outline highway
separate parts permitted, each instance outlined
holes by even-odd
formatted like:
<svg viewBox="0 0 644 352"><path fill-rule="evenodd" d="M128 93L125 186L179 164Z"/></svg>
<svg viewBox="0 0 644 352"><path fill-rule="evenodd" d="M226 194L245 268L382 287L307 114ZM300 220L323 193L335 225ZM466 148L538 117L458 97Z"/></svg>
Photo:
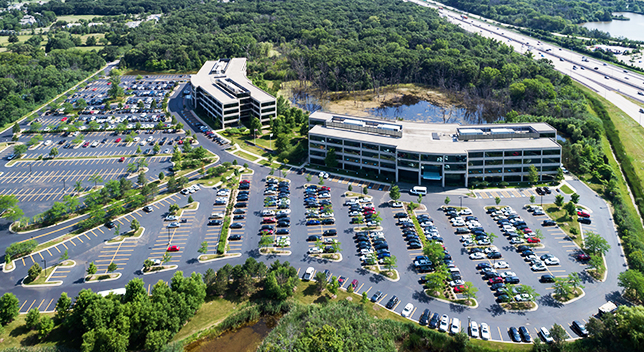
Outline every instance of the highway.
<svg viewBox="0 0 644 352"><path fill-rule="evenodd" d="M530 51L535 59L549 59L556 70L591 89L611 102L622 110L641 125L644 110L640 110L644 103L644 89L644 75L624 69L608 63L588 57L586 61L582 61L583 55L555 45L541 42L537 39L510 30L503 24L452 8L439 3L416 0L408 0L422 6L436 8L440 7L444 9L439 11L442 17L468 31L503 42L513 47L515 51L522 53ZM639 101L639 105L625 98L626 97ZM462 18L462 14L466 15L467 19Z"/></svg>

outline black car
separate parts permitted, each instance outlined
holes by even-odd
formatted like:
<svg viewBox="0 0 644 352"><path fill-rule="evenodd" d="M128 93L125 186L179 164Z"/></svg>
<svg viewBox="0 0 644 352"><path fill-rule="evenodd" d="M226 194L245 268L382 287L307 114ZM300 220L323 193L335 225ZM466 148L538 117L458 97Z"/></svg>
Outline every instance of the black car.
<svg viewBox="0 0 644 352"><path fill-rule="evenodd" d="M237 196L236 200L239 201L247 201L249 200L249 196L245 195L241 195Z"/></svg>
<svg viewBox="0 0 644 352"><path fill-rule="evenodd" d="M419 324L424 326L427 325L430 318L430 311L429 309L425 309L422 314L419 320Z"/></svg>
<svg viewBox="0 0 644 352"><path fill-rule="evenodd" d="M369 240L368 236L363 235L359 235L355 237L355 240L356 242L361 241L365 241L365 242Z"/></svg>
<svg viewBox="0 0 644 352"><path fill-rule="evenodd" d="M521 342L521 337L518 331L515 327L511 327L509 330L509 334L511 338L514 342Z"/></svg>
<svg viewBox="0 0 644 352"><path fill-rule="evenodd" d="M505 283L510 284L516 284L520 283L520 279L516 276L505 277Z"/></svg>
<svg viewBox="0 0 644 352"><path fill-rule="evenodd" d="M105 223L105 227L109 228L110 229L114 228L115 226L115 224L111 221Z"/></svg>
<svg viewBox="0 0 644 352"><path fill-rule="evenodd" d="M235 208L245 208L247 207L247 203L241 202L242 203L237 203L235 204Z"/></svg>
<svg viewBox="0 0 644 352"><path fill-rule="evenodd" d="M242 214L238 214L233 216L233 220L243 220L245 217L246 216Z"/></svg>
<svg viewBox="0 0 644 352"><path fill-rule="evenodd" d="M591 219L586 217L578 217L578 222L580 223L587 224L591 224Z"/></svg>
<svg viewBox="0 0 644 352"><path fill-rule="evenodd" d="M479 270L483 269L484 268L491 268L491 264L487 262L483 262L478 264L477 263L476 269Z"/></svg>
<svg viewBox="0 0 644 352"><path fill-rule="evenodd" d="M209 226L218 226L223 224L223 222L222 220L214 219L210 219L208 223Z"/></svg>
<svg viewBox="0 0 644 352"><path fill-rule="evenodd" d="M581 321L574 320L571 326L571 328L580 336L585 337L589 335L589 334L583 323L579 322Z"/></svg>
<svg viewBox="0 0 644 352"><path fill-rule="evenodd" d="M142 209L146 212L152 212L153 210L154 209L150 206L146 206Z"/></svg>
<svg viewBox="0 0 644 352"><path fill-rule="evenodd" d="M333 229L329 230L325 230L323 233L323 236L333 236L337 235L337 230Z"/></svg>
<svg viewBox="0 0 644 352"><path fill-rule="evenodd" d="M241 223L235 222L231 224L230 223L230 228L242 228L243 226L243 224Z"/></svg>
<svg viewBox="0 0 644 352"><path fill-rule="evenodd" d="M555 278L553 275L547 274L546 275L542 275L539 280L540 282L544 283L548 283L555 282Z"/></svg>
<svg viewBox="0 0 644 352"><path fill-rule="evenodd" d="M389 300L385 306L388 309L393 309L395 305L399 302L399 299L396 295L392 296L390 300Z"/></svg>
<svg viewBox="0 0 644 352"><path fill-rule="evenodd" d="M279 235L289 234L289 229L287 229L281 228L276 231L276 234Z"/></svg>
<svg viewBox="0 0 644 352"><path fill-rule="evenodd" d="M548 188L550 187L543 187L543 191L547 194L551 194L553 192Z"/></svg>
<svg viewBox="0 0 644 352"><path fill-rule="evenodd" d="M243 209L235 209L233 212L233 214L244 214L247 212Z"/></svg>
<svg viewBox="0 0 644 352"><path fill-rule="evenodd" d="M509 302L511 301L511 299L508 295L504 294L496 298L496 302L498 303Z"/></svg>
<svg viewBox="0 0 644 352"><path fill-rule="evenodd" d="M233 234L228 237L229 240L241 240L241 235L237 234Z"/></svg>
<svg viewBox="0 0 644 352"><path fill-rule="evenodd" d="M529 332L526 327L522 326L519 329L520 334L524 342L528 343L532 343L532 338Z"/></svg>
<svg viewBox="0 0 644 352"><path fill-rule="evenodd" d="M411 242L408 244L408 248L411 249L418 249L422 248L422 246L420 242Z"/></svg>
<svg viewBox="0 0 644 352"><path fill-rule="evenodd" d="M497 259L502 258L502 254L499 252L490 252L492 253L488 253L487 257L490 259Z"/></svg>
<svg viewBox="0 0 644 352"><path fill-rule="evenodd" d="M532 248L526 245L520 245L516 247L518 252L522 252L528 250L529 250Z"/></svg>
<svg viewBox="0 0 644 352"><path fill-rule="evenodd" d="M556 226L556 222L553 220L547 219L549 220L545 220L542 222L542 226Z"/></svg>
<svg viewBox="0 0 644 352"><path fill-rule="evenodd" d="M317 235L311 235L307 237L307 241L314 241L321 240L321 236Z"/></svg>
<svg viewBox="0 0 644 352"><path fill-rule="evenodd" d="M429 321L428 326L429 328L433 328L433 329L437 328L439 321L440 317L438 313L434 313Z"/></svg>
<svg viewBox="0 0 644 352"><path fill-rule="evenodd" d="M394 218L405 218L407 217L407 213L403 212L399 212L395 214L394 213Z"/></svg>
<svg viewBox="0 0 644 352"><path fill-rule="evenodd" d="M534 255L534 252L531 250L526 250L521 253L521 256L526 257L532 255Z"/></svg>

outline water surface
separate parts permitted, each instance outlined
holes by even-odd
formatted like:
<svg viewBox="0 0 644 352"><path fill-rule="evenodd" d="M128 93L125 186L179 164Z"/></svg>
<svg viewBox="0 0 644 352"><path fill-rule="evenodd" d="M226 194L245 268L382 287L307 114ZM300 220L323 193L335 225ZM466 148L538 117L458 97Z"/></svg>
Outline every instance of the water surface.
<svg viewBox="0 0 644 352"><path fill-rule="evenodd" d="M582 26L589 29L598 29L598 30L610 33L614 37L623 37L634 40L644 41L644 15L627 12L617 12L613 14L616 16L622 15L630 19L629 21L614 20L609 22L591 22L579 24Z"/></svg>

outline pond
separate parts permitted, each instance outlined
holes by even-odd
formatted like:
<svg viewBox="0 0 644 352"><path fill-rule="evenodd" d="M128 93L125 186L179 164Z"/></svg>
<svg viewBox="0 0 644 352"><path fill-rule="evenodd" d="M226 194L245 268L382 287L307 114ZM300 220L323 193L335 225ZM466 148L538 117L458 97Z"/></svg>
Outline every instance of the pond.
<svg viewBox="0 0 644 352"><path fill-rule="evenodd" d="M617 16L622 15L630 19L629 21L616 20L605 22L591 22L579 24L582 26L589 29L597 29L601 31L607 32L614 37L623 37L634 40L644 41L644 15L626 12L617 12L612 15Z"/></svg>
<svg viewBox="0 0 644 352"><path fill-rule="evenodd" d="M185 352L255 352L263 340L276 325L277 319L270 317L261 319L255 323L247 325L236 330L227 332L216 338L200 340L192 343L185 348Z"/></svg>

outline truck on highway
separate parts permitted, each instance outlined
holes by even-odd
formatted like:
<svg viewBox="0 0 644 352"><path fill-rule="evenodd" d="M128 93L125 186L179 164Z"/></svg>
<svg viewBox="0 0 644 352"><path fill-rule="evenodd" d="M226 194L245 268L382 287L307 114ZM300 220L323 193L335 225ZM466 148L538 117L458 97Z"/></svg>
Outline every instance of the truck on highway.
<svg viewBox="0 0 644 352"><path fill-rule="evenodd" d="M465 15L461 15L462 19L466 19L465 20L469 18Z"/></svg>
<svg viewBox="0 0 644 352"><path fill-rule="evenodd" d="M588 62L588 59L584 56L582 56L582 62Z"/></svg>

